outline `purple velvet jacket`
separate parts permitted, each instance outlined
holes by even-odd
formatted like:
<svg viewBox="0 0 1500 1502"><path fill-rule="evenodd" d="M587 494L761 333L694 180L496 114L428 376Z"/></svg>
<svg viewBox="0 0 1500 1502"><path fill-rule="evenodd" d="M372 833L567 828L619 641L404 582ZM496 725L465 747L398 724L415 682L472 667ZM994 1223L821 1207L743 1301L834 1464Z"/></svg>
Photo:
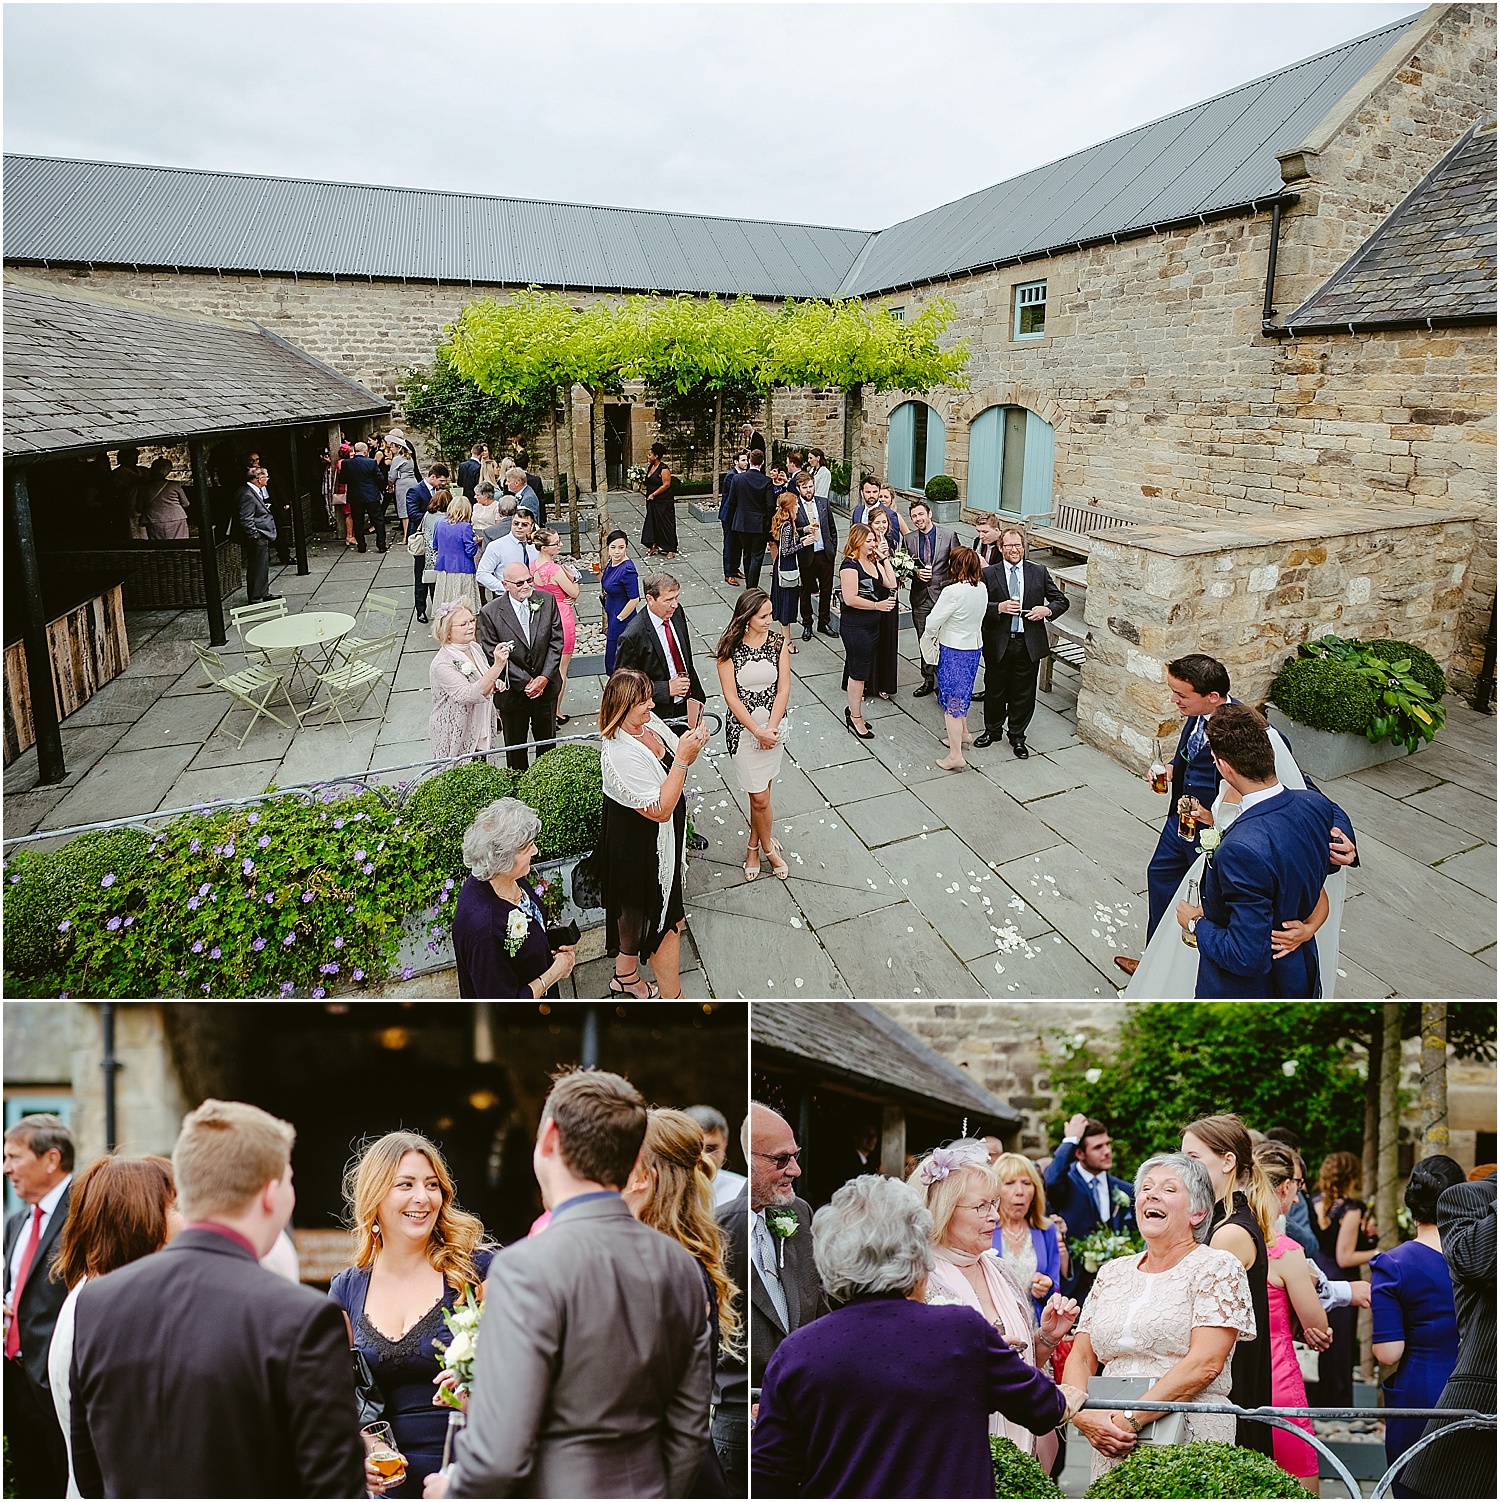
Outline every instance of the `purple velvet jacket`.
<svg viewBox="0 0 1500 1502"><path fill-rule="evenodd" d="M1057 1425L1066 1409L1065 1398L1052 1380L1022 1360L980 1314L964 1306L918 1304L898 1295L861 1297L789 1335L769 1360L752 1440L752 1471L756 1496L827 1498L991 1498L994 1486L988 1440L988 1415L995 1410L1041 1435Z"/></svg>

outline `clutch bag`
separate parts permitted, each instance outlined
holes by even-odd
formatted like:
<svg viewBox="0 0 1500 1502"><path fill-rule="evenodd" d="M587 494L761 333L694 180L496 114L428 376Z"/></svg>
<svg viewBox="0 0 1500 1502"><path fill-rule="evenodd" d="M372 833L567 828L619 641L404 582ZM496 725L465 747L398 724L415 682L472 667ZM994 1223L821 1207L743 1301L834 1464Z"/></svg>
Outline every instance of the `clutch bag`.
<svg viewBox="0 0 1500 1502"><path fill-rule="evenodd" d="M1146 1377L1115 1377L1096 1375L1088 1380L1087 1390L1090 1399L1102 1399L1112 1404L1116 1410L1129 1409L1134 1401L1142 1399L1157 1379ZM1159 1413L1141 1432L1138 1439L1139 1444L1160 1445L1181 1444L1187 1442L1187 1414L1177 1413Z"/></svg>

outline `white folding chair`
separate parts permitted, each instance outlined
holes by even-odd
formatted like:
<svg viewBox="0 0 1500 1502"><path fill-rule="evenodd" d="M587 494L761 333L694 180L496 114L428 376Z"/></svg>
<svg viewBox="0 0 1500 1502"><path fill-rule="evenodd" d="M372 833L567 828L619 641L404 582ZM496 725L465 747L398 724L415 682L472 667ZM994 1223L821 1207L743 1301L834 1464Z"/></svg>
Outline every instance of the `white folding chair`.
<svg viewBox="0 0 1500 1502"><path fill-rule="evenodd" d="M355 632L343 638L337 646L338 656L347 664L354 650L376 640L387 640L394 644L399 641L399 630L406 612L398 600L372 591L366 596L361 616Z"/></svg>
<svg viewBox="0 0 1500 1502"><path fill-rule="evenodd" d="M395 645L398 636L393 634L364 641L351 649L345 661L318 675L316 682L326 690L326 697L312 705L307 712L308 716L320 711L330 711L337 716L348 737L353 739L344 710L355 716L387 673L379 662Z"/></svg>
<svg viewBox="0 0 1500 1502"><path fill-rule="evenodd" d="M242 748L257 720L264 716L287 728L293 728L269 707L279 689L295 724L300 729L302 721L278 672L264 663L252 662L242 669L231 673L217 652L194 643L194 648L210 683L252 711L251 720L236 745Z"/></svg>

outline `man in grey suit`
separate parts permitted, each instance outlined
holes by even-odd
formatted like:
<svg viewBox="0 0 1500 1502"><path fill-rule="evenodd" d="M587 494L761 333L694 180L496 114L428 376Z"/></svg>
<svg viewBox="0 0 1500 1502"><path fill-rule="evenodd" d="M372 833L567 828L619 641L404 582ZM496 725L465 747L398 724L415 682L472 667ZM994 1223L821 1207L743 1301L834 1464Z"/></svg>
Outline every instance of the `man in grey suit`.
<svg viewBox="0 0 1500 1502"><path fill-rule="evenodd" d="M952 530L934 525L930 506L924 499L913 500L909 508L912 530L901 539L901 547L917 559L917 570L911 582L911 609L913 625L919 641L937 598L948 582L949 555L957 540ZM914 692L916 697L935 693L936 661L930 664L923 659L921 663L922 683Z"/></svg>
<svg viewBox="0 0 1500 1502"><path fill-rule="evenodd" d="M503 592L482 607L477 622L479 645L490 661L497 645L504 641L512 647L502 687L493 695L507 748L507 764L512 770L524 772L528 765L527 741L549 742L555 734L563 639L562 623L555 598L549 593L535 591L527 568L522 563L506 563L501 576ZM538 757L551 747L538 749Z"/></svg>
<svg viewBox="0 0 1500 1502"><path fill-rule="evenodd" d="M558 1080L545 1103L532 1161L552 1221L542 1233L502 1249L491 1263L467 1425L458 1435L451 1477L438 1472L425 1483L424 1496L684 1497L693 1485L709 1436L711 1337L703 1275L695 1259L678 1242L636 1221L620 1195L644 1139L647 1115L644 1099L626 1079L599 1070L576 1070Z"/></svg>
<svg viewBox="0 0 1500 1502"><path fill-rule="evenodd" d="M810 1206L794 1194L794 1180L800 1176L799 1150L790 1126L780 1114L759 1102L751 1102L746 1153L750 1169L749 1193L752 1276L751 1287L750 1365L752 1387L760 1388L769 1359L784 1338L829 1309L814 1262Z"/></svg>
<svg viewBox="0 0 1500 1502"><path fill-rule="evenodd" d="M277 536L277 527L270 508L268 489L269 473L264 467L251 469L237 499L237 521L247 572L247 597L250 604L280 597L269 593L269 545Z"/></svg>

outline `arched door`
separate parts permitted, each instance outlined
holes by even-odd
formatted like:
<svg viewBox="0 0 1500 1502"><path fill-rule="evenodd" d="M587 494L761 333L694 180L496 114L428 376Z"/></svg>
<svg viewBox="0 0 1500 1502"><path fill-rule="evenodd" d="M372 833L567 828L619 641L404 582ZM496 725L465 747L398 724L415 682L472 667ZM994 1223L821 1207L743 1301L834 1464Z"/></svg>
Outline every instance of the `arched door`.
<svg viewBox="0 0 1500 1502"><path fill-rule="evenodd" d="M1033 411L1016 405L989 407L970 423L967 504L972 510L1004 512L1016 516L1042 515L1052 510L1055 443L1053 427Z"/></svg>

